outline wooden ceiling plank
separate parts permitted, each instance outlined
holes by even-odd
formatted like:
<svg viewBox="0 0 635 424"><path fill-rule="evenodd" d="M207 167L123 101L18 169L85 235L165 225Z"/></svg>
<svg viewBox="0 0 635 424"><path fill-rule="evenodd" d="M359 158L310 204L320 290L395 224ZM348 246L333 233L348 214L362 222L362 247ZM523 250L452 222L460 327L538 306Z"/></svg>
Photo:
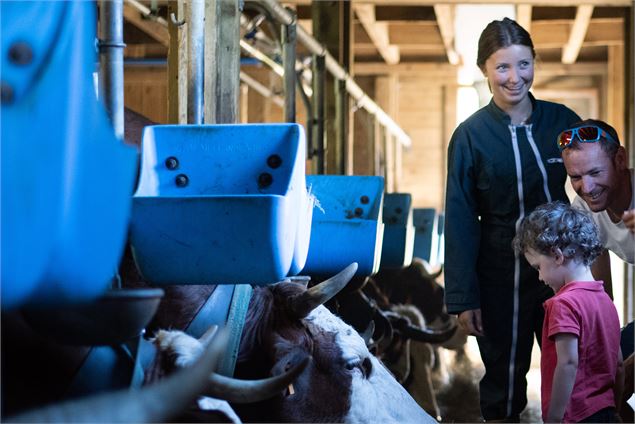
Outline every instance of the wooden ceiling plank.
<svg viewBox="0 0 635 424"><path fill-rule="evenodd" d="M532 17L532 4L518 4L516 7L516 20L527 32L531 33Z"/></svg>
<svg viewBox="0 0 635 424"><path fill-rule="evenodd" d="M169 43L169 34L167 26L152 20L144 18L139 10L127 2L124 5L123 15L124 13L124 19L143 31L163 45L167 47Z"/></svg>
<svg viewBox="0 0 635 424"><path fill-rule="evenodd" d="M593 13L594 5L582 5L577 8L576 15L567 44L563 48L562 59L562 63L567 64L575 63L583 43Z"/></svg>
<svg viewBox="0 0 635 424"><path fill-rule="evenodd" d="M395 73L406 75L413 75L419 78L444 79L448 79L455 80L458 67L445 63L401 63L393 65L388 65L384 63L371 62L361 63L355 63L355 72L356 76L373 75L381 75Z"/></svg>
<svg viewBox="0 0 635 424"><path fill-rule="evenodd" d="M394 64L399 63L400 58L399 47L390 44L388 29L388 24L385 22L377 22L375 15L375 6L366 4L362 5L355 4L354 6L355 12L359 20L382 57L388 64Z"/></svg>
<svg viewBox="0 0 635 424"><path fill-rule="evenodd" d="M459 56L454 47L454 43L455 33L454 29L455 13L455 6L446 4L435 4L434 9L440 34L444 45L449 63L456 66L459 62Z"/></svg>

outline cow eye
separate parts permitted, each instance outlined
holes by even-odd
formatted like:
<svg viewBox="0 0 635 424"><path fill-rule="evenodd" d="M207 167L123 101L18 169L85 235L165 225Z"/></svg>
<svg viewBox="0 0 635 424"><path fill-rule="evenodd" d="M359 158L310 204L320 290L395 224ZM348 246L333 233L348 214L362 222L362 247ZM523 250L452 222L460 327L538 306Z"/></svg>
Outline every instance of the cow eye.
<svg viewBox="0 0 635 424"><path fill-rule="evenodd" d="M372 361L367 357L362 360L358 359L353 360L346 363L346 370L352 371L356 368L360 370L364 378L368 378L372 371Z"/></svg>
<svg viewBox="0 0 635 424"><path fill-rule="evenodd" d="M366 378L369 378L372 372L372 363L371 358L367 357L361 362L362 370Z"/></svg>

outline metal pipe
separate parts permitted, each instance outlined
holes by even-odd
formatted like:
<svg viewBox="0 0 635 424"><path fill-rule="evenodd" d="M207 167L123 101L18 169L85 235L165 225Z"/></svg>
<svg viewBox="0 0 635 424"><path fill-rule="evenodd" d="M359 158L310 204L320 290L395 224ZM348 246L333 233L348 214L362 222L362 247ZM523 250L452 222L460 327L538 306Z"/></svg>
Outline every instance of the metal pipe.
<svg viewBox="0 0 635 424"><path fill-rule="evenodd" d="M301 75L302 71L298 71L296 74L297 87L306 110L307 119L306 128L307 157L312 157L312 151L311 151L313 144L312 137L313 139L313 124L311 108L311 103L309 97L305 91L304 86L301 81Z"/></svg>
<svg viewBox="0 0 635 424"><path fill-rule="evenodd" d="M283 58L284 72L284 83L285 105L284 109L285 121L293 123L296 121L296 97L295 93L296 75L295 71L296 57L297 31L297 19L295 19L295 13L289 12L293 18L289 25L282 25L281 31L282 31Z"/></svg>
<svg viewBox="0 0 635 424"><path fill-rule="evenodd" d="M187 17L186 22L188 26L188 85L187 108L187 122L190 124L203 124L203 112L204 65L204 51L205 47L204 36L204 24L205 0L189 0L187 10Z"/></svg>
<svg viewBox="0 0 635 424"><path fill-rule="evenodd" d="M123 138L124 128L123 51L125 47L123 40L123 0L100 0L100 18L99 51L100 55L99 92L108 115L111 120L115 134L118 138Z"/></svg>
<svg viewBox="0 0 635 424"><path fill-rule="evenodd" d="M284 74L284 68L264 53L249 44L245 41L241 39L240 42L240 46L245 52L264 63L268 66L278 75L282 77Z"/></svg>
<svg viewBox="0 0 635 424"><path fill-rule="evenodd" d="M345 162L346 164L346 157L349 153L347 150L347 142L348 129L346 125L346 115L348 111L346 107L347 102L346 83L342 80L336 80L334 85L336 108L335 112L336 128L336 158L337 174L342 175L346 175Z"/></svg>
<svg viewBox="0 0 635 424"><path fill-rule="evenodd" d="M373 100L369 98L353 79L339 64L324 47L300 26L298 26L298 41L304 45L308 50L317 55L325 57L326 69L333 75L335 79L345 80L347 90L358 106L363 108L369 112L397 138L401 144L407 147L411 146L411 139L396 122L379 107ZM292 22L292 17L285 8L280 5L276 0L259 0L271 13L273 17L283 24L287 25Z"/></svg>
<svg viewBox="0 0 635 424"><path fill-rule="evenodd" d="M312 137L314 152L317 156L316 165L317 174L326 174L326 158L327 142L325 138L324 118L325 116L325 87L326 83L325 60L324 56L314 55L313 66L313 100L312 104L313 108L312 114L313 118L313 135Z"/></svg>

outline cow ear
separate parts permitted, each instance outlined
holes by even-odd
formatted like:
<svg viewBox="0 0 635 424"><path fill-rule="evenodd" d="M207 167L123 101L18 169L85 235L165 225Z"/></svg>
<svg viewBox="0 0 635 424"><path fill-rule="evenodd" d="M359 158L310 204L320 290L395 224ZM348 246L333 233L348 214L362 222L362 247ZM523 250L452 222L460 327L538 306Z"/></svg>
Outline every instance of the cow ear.
<svg viewBox="0 0 635 424"><path fill-rule="evenodd" d="M357 271L358 265L356 261L334 276L323 282L312 287L301 294L293 296L288 299L288 308L291 314L296 318L301 319L307 316L311 311L329 300L337 294L347 284Z"/></svg>

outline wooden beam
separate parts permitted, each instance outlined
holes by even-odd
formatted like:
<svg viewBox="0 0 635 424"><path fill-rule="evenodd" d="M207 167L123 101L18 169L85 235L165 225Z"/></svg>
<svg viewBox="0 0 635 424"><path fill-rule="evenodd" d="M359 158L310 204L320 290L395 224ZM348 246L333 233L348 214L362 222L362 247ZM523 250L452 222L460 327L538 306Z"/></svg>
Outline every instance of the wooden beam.
<svg viewBox="0 0 635 424"><path fill-rule="evenodd" d="M562 63L569 64L575 63L583 42L584 41L591 17L593 13L594 5L582 5L577 8L576 16L570 34L567 44L564 46L562 54Z"/></svg>
<svg viewBox="0 0 635 424"><path fill-rule="evenodd" d="M623 18L593 18L590 22L582 47L602 45L606 46L611 45L623 45L625 39ZM558 20L533 21L531 34L535 49L552 48L560 48L567 43L568 39L567 35L570 31L571 25L571 20Z"/></svg>
<svg viewBox="0 0 635 424"><path fill-rule="evenodd" d="M391 74L410 75L417 76L423 78L439 79L456 78L457 66L446 64L422 63L402 63L394 65L387 65L383 63L361 63L359 62L355 64L355 72L356 76L373 75L387 75Z"/></svg>
<svg viewBox="0 0 635 424"><path fill-rule="evenodd" d="M605 75L607 71L607 67L606 63L598 62L590 62L586 63L582 62L570 65L558 63L542 63L540 62L536 64L536 74L539 74L541 78L560 76L600 76Z"/></svg>
<svg viewBox="0 0 635 424"><path fill-rule="evenodd" d="M158 22L144 17L140 11L129 3L127 1L124 5L123 15L124 13L124 19L143 31L156 40L165 47L168 47L169 43L169 35L167 25Z"/></svg>
<svg viewBox="0 0 635 424"><path fill-rule="evenodd" d="M531 33L532 15L532 4L518 4L516 7L516 19L517 23L521 25L527 32Z"/></svg>
<svg viewBox="0 0 635 424"><path fill-rule="evenodd" d="M171 21L168 26L168 30L170 35L169 39L168 58L168 70L167 74L168 80L168 123L173 124L185 124L187 121L187 25L177 26ZM170 2L168 5L168 15L174 14L177 20L184 20L185 10L184 2Z"/></svg>
<svg viewBox="0 0 635 424"><path fill-rule="evenodd" d="M454 43L455 33L454 29L455 17L455 5L439 4L435 4L434 9L439 30L446 52L450 64L455 65L459 65L459 56L454 47Z"/></svg>
<svg viewBox="0 0 635 424"><path fill-rule="evenodd" d="M205 38L204 67L207 72L204 83L204 122L211 124L228 124L237 123L239 115L240 59L240 19L239 0L216 0L205 5Z"/></svg>
<svg viewBox="0 0 635 424"><path fill-rule="evenodd" d="M599 119L599 94L597 88L576 88L575 90L567 89L561 89L539 88L535 87L531 89L533 93L537 98L558 102L562 102L564 100L587 100L589 116L583 116L583 119L590 118ZM582 112L579 112L582 116Z"/></svg>
<svg viewBox="0 0 635 424"><path fill-rule="evenodd" d="M625 144L625 107L626 103L625 90L626 90L624 73L625 65L625 50L624 46L612 46L608 48L608 60L607 87L606 91L607 95L607 103L606 119L616 130L623 144Z"/></svg>
<svg viewBox="0 0 635 424"><path fill-rule="evenodd" d="M440 0L356 0L355 4L368 4L388 6L432 6L441 2ZM489 4L526 4L529 0L443 0L442 3L447 4L468 4L472 5ZM531 0L530 3L534 6L571 7L576 7L580 5L581 0ZM596 6L627 7L632 6L632 0L584 0L585 4ZM312 0L285 0L281 2L287 4L304 5L311 4Z"/></svg>
<svg viewBox="0 0 635 424"><path fill-rule="evenodd" d="M355 64L355 72L356 76L380 75L397 74L404 76L416 76L421 78L444 79L455 79L458 67L450 64L430 63L402 63L394 65L386 65L385 63L371 62L359 62ZM606 63L596 62L581 62L570 65L559 63L552 63L538 62L536 65L536 73L543 77L568 76L599 76L606 75L607 71L607 67Z"/></svg>
<svg viewBox="0 0 635 424"><path fill-rule="evenodd" d="M355 5L354 8L356 14L359 20L380 54L387 64L398 64L400 59L399 48L390 44L388 29L388 24L385 22L377 22L375 15L375 6L371 5Z"/></svg>

